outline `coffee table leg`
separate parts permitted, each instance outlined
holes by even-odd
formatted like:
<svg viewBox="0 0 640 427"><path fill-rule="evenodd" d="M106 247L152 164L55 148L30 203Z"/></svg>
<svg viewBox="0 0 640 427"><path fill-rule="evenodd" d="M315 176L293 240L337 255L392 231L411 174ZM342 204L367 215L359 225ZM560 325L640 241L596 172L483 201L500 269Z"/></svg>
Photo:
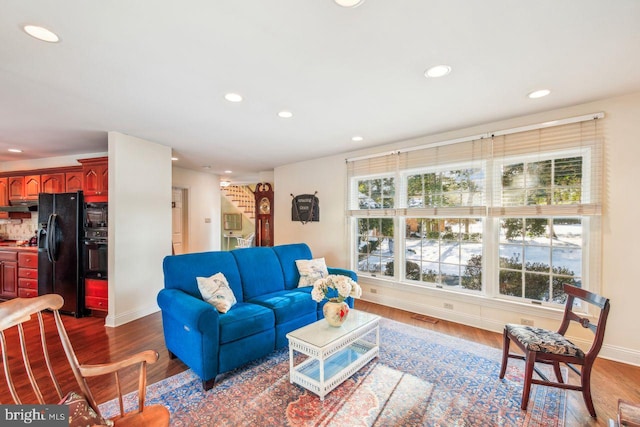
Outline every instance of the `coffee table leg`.
<svg viewBox="0 0 640 427"><path fill-rule="evenodd" d="M290 345L289 347L290 371L290 383L293 384L293 379L292 375L294 371L294 354L293 349Z"/></svg>
<svg viewBox="0 0 640 427"><path fill-rule="evenodd" d="M320 371L319 375L320 383L320 400L322 401L324 400L325 392L325 380L324 363L324 359L322 356L319 360L319 365Z"/></svg>

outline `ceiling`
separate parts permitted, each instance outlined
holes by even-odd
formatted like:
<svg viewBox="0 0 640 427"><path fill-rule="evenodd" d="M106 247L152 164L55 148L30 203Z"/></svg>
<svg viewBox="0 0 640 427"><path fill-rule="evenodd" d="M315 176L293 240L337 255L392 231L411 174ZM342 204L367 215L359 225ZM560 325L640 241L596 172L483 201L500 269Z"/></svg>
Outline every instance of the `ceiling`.
<svg viewBox="0 0 640 427"><path fill-rule="evenodd" d="M566 106L640 90L640 0L541 0L533 2L506 0L368 0L357 8L342 8L330 0L200 0L182 1L88 0L3 0L0 9L0 162L107 151L107 131L117 131L172 147L178 166L226 175L235 183L282 165ZM44 25L62 39L57 44L35 40L21 29L26 24ZM443 78L425 78L425 69L438 63L452 66L452 72ZM540 88L551 89L550 96L530 100L526 94ZM242 103L230 103L223 96L231 92L243 95ZM278 118L280 110L291 110L293 118ZM22 148L23 153L7 153L7 148ZM358 134L364 141L351 141Z"/></svg>

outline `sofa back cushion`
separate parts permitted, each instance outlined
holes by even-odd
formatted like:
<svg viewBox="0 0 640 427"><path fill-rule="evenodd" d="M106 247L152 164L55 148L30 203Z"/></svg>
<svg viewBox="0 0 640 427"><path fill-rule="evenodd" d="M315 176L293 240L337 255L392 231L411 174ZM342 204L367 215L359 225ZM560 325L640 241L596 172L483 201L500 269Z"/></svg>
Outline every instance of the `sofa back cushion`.
<svg viewBox="0 0 640 427"><path fill-rule="evenodd" d="M281 245L273 247L273 249L277 256L280 262L284 277L285 287L287 289L293 289L298 287L300 276L295 261L298 260L312 260L312 254L308 245L304 243L293 244Z"/></svg>
<svg viewBox="0 0 640 427"><path fill-rule="evenodd" d="M201 294L198 288L196 277L209 277L220 272L224 275L238 302L244 301L243 293L240 274L234 257L231 253L220 251L210 251L212 252L194 253L168 256L163 260L164 282L165 288L170 289L179 289L198 298L201 298Z"/></svg>
<svg viewBox="0 0 640 427"><path fill-rule="evenodd" d="M243 289L243 293L245 300L249 300L255 297L270 293L284 290L284 281L282 269L279 261L272 247L252 247L250 248L235 249L230 252L235 258L240 274Z"/></svg>

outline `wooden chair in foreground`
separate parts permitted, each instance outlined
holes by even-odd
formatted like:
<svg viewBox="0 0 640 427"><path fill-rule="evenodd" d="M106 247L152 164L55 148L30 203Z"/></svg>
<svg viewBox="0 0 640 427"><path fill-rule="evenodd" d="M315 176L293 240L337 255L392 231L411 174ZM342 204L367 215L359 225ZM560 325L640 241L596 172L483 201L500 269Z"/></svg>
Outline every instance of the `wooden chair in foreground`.
<svg viewBox="0 0 640 427"><path fill-rule="evenodd" d="M527 410L531 386L535 384L573 390L581 391L585 402L591 416L595 418L596 414L591 396L590 381L592 367L597 355L602 347L607 317L610 309L609 299L603 297L574 286L564 284L564 291L567 295L567 299L563 319L557 332L529 326L513 324L506 324L504 331L504 338L502 364L499 378L504 378L509 357L525 361L524 383L521 408ZM572 320L584 327L591 330L595 335L590 348L586 353L564 336ZM599 308L599 315L597 324L592 324L588 318L582 317L574 312L574 302L576 298ZM573 385L564 382L561 374L560 363L564 363L581 378L581 385ZM539 363L552 365L557 381L550 381L534 364ZM510 344L511 340L524 352L524 356L510 353ZM532 378L534 370L541 379Z"/></svg>
<svg viewBox="0 0 640 427"><path fill-rule="evenodd" d="M162 405L145 406L146 378L146 364L157 362L158 354L151 350L144 351L117 362L95 365L82 365L78 362L58 311L63 303L62 297L53 293L33 298L18 298L0 303L0 340L5 378L14 404L56 404L73 402L71 411L83 418L84 425L95 424L112 424L108 422L104 423L96 402L89 389L87 378L110 374L114 374L120 409L120 414L112 419L115 426L169 426L169 411ZM123 407L123 397L118 372L127 367L137 368L139 373L138 388L139 397L137 409L125 414ZM54 373L69 368L57 366L54 370L54 364L62 361L68 362L77 382L69 392L75 392L64 395L58 379ZM38 341L24 334L27 323L35 321L35 315L39 324L39 336ZM13 382L12 373L17 379L17 375L27 375L31 386L31 390L26 386L19 391ZM20 346L22 357L21 363L18 357L9 357L7 351L8 345ZM57 401L45 401L46 397L57 396ZM31 401L23 402L20 396L30 396ZM55 319L55 329L51 324L51 316ZM80 414L79 410L88 406L87 410ZM59 343L64 350L63 356ZM60 341L55 337L56 331ZM42 313L49 310L53 313Z"/></svg>

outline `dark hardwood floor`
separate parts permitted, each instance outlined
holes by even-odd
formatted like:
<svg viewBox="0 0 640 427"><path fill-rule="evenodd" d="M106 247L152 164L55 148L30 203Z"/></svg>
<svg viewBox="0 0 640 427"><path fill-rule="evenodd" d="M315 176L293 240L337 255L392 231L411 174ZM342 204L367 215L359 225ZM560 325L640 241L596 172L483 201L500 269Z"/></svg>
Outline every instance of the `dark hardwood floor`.
<svg viewBox="0 0 640 427"><path fill-rule="evenodd" d="M118 360L139 351L153 349L160 353L159 361L148 368L148 384L154 383L188 369L177 359L170 359L164 343L160 313L156 313L116 328L104 328L104 319L93 317L77 319L65 315L64 322L79 361L84 364L97 364ZM640 403L640 367L633 366L600 358L595 364L592 376L592 392L598 420L590 418L579 392L567 391L568 401L566 415L566 426L606 426L609 418L615 417L618 398ZM442 320L435 323L416 319L412 313L363 301L357 299L356 308L374 313L401 322L481 343L498 349L502 349L502 335ZM105 377L91 381L90 386L98 402L103 402L113 398L114 382L112 378ZM66 366L57 373L64 389L73 389L74 379ZM124 390L133 391L137 380L134 372L126 372L121 378ZM18 390L29 395L26 375L14 374ZM4 380L0 387L0 404L12 403ZM62 351L52 354L56 366L65 366ZM9 347L8 352L12 358L19 358L19 345ZM23 402L32 403L26 396ZM575 377L570 382L577 381Z"/></svg>

